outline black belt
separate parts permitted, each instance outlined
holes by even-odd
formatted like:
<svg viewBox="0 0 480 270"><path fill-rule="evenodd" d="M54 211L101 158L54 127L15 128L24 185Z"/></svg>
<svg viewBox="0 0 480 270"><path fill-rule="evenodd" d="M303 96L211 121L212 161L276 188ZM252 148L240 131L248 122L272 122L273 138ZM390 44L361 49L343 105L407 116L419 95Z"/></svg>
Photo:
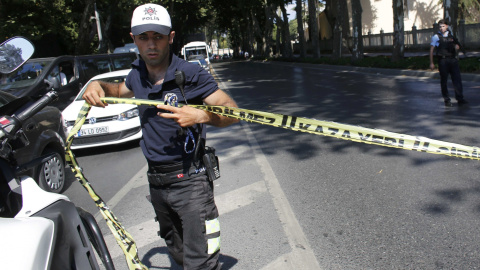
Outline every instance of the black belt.
<svg viewBox="0 0 480 270"><path fill-rule="evenodd" d="M188 180L194 177L200 176L206 174L206 171L204 165L198 168L193 165L187 168L184 168L183 163L179 165L166 166L153 166L149 168L149 172L147 172L147 175L149 183L154 186L163 186L172 184L178 182Z"/></svg>

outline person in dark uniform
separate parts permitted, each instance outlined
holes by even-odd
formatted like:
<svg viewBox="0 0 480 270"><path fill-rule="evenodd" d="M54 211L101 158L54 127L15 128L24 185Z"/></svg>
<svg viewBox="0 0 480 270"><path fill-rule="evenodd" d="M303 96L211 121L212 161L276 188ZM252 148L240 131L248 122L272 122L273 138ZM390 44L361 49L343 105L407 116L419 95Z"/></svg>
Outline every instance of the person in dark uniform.
<svg viewBox="0 0 480 270"><path fill-rule="evenodd" d="M214 199L212 179L206 173L206 164L196 156L196 150L206 136L205 124L222 127L239 122L235 119L221 116L188 106L176 107L177 103L201 104L237 107L233 99L219 88L212 76L199 65L187 62L173 54L170 49L175 33L172 29L170 17L165 7L154 4L146 4L137 7L133 13L130 34L138 49L141 57L132 64L132 70L123 83L91 82L82 97L91 105L105 107L99 98L104 96L159 100L167 105L149 106L139 106L139 110L143 135L140 145L148 164L148 178L150 190L150 197L160 228L160 235L165 241L172 258L185 269L220 269L219 257L220 243L220 228L217 210ZM180 88L175 79L175 71L183 71L185 76L184 91Z"/></svg>
<svg viewBox="0 0 480 270"><path fill-rule="evenodd" d="M448 29L448 21L443 19L438 22L439 30L437 34L433 35L431 39L430 58L430 67L433 71L435 67L433 59L434 59L433 54L436 47L436 53L438 60L438 65L441 81L441 91L446 107L451 107L453 106L450 99L447 86L448 78L450 74L455 91L455 97L460 107L469 103L463 97L463 88L460 71L457 51L460 49L460 44L456 38L451 33Z"/></svg>

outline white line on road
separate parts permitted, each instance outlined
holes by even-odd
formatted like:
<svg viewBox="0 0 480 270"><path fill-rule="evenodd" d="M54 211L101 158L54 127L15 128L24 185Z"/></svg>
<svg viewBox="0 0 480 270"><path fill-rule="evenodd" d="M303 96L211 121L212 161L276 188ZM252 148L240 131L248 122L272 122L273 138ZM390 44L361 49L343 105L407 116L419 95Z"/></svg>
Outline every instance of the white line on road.
<svg viewBox="0 0 480 270"><path fill-rule="evenodd" d="M254 202L258 196L266 192L266 187L264 181L260 181L244 187L216 196L215 199L220 215L223 215L242 207L246 206ZM134 239L139 249L142 247L161 240L157 235L155 230L151 228L158 228L158 224L152 219L128 228L127 229ZM116 241L112 234L108 234L105 238L108 247L118 246L117 245ZM119 248L111 248L110 251L112 258L116 258L118 256L123 256L123 251ZM135 181L134 177L129 183Z"/></svg>
<svg viewBox="0 0 480 270"><path fill-rule="evenodd" d="M126 195L129 191L137 187L144 185L148 183L146 179L146 173L148 169L148 165L146 164L143 168L138 171L127 183L127 184L122 187L106 204L109 208L109 209L113 209ZM104 220L102 215L101 214L99 210L95 215L95 220L96 218L97 223L101 222Z"/></svg>
<svg viewBox="0 0 480 270"><path fill-rule="evenodd" d="M291 253L283 255L262 269L263 270L288 270L292 269L313 270L317 270L321 269L312 250L294 213L283 190L270 165L263 153L247 123L241 121L241 123L254 152L257 161L264 175L264 179L268 190L272 198L280 220L282 224L290 246L292 250Z"/></svg>
<svg viewBox="0 0 480 270"><path fill-rule="evenodd" d="M254 202L256 196L268 191L272 197L273 202L292 251L277 258L261 270L289 270L293 269L312 270L317 270L321 269L316 258L290 205L283 191L277 178L248 125L247 123L241 122L243 128L246 133L257 162L264 175L264 182L257 182L252 184L229 192L215 197L220 214L224 214ZM155 233L150 230L144 230L144 228L151 228L159 225L152 220L127 228L127 229L134 238L139 248L159 240ZM146 174L147 166L145 166L108 202L108 206L112 209L131 189L148 184L144 178ZM124 256L120 248L110 249L112 257ZM115 240L111 234L105 239L109 247L117 245ZM222 89L227 90L227 87L221 82ZM101 219L101 215L96 215L97 220Z"/></svg>

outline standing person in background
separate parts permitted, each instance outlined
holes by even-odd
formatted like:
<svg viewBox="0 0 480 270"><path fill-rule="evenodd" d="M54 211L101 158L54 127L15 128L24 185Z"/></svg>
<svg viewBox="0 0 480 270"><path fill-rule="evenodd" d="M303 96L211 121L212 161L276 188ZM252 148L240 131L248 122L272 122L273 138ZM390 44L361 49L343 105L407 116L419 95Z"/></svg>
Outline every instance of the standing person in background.
<svg viewBox="0 0 480 270"><path fill-rule="evenodd" d="M202 143L206 136L205 124L222 127L238 122L238 120L221 116L188 106L176 107L177 103L201 104L237 107L236 103L226 93L219 89L217 84L211 75L199 65L187 62L173 54L170 49L175 33L172 29L170 16L164 7L154 4L146 4L137 7L133 13L131 24L131 36L139 50L140 58L132 64L132 69L125 81L120 83L92 82L84 93L83 98L92 105L105 107L99 98L105 96L160 100L169 105L147 106L139 106L139 110L143 135L140 145L148 163L148 178L150 190L150 197L160 228L160 235L165 241L172 258L185 269L222 269L218 260L220 251L220 228L218 218L218 211L215 205L212 180L206 173L208 166L203 158L205 149ZM176 82L175 71L183 71L185 76L184 94ZM202 157L197 157L197 147L201 147L199 152Z"/></svg>
<svg viewBox="0 0 480 270"><path fill-rule="evenodd" d="M458 60L456 51L460 49L460 44L456 38L452 35L448 29L448 22L443 19L438 22L439 32L431 37L430 57L430 67L433 71L435 67L433 59L434 48L436 48L436 53L438 60L438 64L441 82L441 91L446 107L451 107L453 106L450 99L447 86L449 73L455 90L455 97L460 107L469 103L463 97L463 88Z"/></svg>

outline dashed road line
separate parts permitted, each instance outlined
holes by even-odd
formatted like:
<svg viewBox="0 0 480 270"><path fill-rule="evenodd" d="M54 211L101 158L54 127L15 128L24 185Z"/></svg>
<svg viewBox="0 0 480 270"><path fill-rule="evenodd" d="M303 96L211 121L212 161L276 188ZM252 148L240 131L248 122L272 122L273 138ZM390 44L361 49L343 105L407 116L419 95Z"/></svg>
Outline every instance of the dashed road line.
<svg viewBox="0 0 480 270"><path fill-rule="evenodd" d="M288 270L292 269L313 270L317 270L321 269L316 258L300 225L269 163L262 151L247 123L241 122L242 127L246 134L256 160L264 176L264 181L260 181L214 197L221 216L222 215L251 204L255 201L256 197L268 191L271 197L277 213L292 251L277 258L261 270ZM148 245L160 240L155 231L149 229L144 231L144 228L154 228L159 226L153 219L127 228L127 229L134 238L138 248ZM108 201L107 205L112 209L124 198L131 189L143 186L148 184L145 178L147 166L145 166L113 197ZM118 246L112 234L109 234L105 238L108 247ZM120 248L111 248L110 251L113 259L123 254ZM245 147L235 147L236 152L244 152ZM102 220L101 214L97 214L95 217L98 221ZM218 82L222 85L222 89L228 90L224 83Z"/></svg>

